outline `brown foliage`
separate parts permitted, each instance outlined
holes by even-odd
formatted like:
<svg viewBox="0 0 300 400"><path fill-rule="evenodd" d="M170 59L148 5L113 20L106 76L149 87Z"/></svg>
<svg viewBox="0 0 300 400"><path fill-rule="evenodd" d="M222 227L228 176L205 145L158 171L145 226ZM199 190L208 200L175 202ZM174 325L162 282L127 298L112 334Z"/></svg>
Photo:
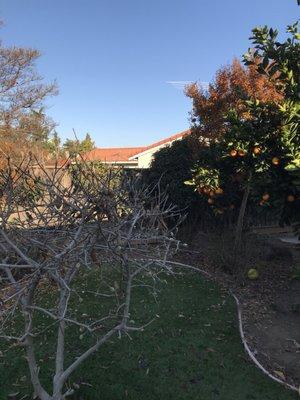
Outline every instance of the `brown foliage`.
<svg viewBox="0 0 300 400"><path fill-rule="evenodd" d="M278 100L282 99L282 95L270 80L265 76L258 73L255 66L245 67L235 58L231 65L223 67L217 71L214 82L210 84L207 93L195 83L186 87L186 95L191 98L193 102L192 121L195 133L199 136L213 139L219 137L225 130L224 117L229 110L233 108L239 113L241 117L247 118L247 114L243 100L250 97L264 102Z"/></svg>
<svg viewBox="0 0 300 400"><path fill-rule="evenodd" d="M0 166L5 162L4 159L8 157L13 158L22 158L22 154L28 153L30 147L32 152L36 147L38 140L43 140L46 132L45 129L50 129L49 121L42 117L43 114L40 111L47 96L56 94L56 83L44 84L41 77L37 73L35 67L35 63L40 55L37 50L24 48L12 47L4 47L0 41L0 151Z"/></svg>

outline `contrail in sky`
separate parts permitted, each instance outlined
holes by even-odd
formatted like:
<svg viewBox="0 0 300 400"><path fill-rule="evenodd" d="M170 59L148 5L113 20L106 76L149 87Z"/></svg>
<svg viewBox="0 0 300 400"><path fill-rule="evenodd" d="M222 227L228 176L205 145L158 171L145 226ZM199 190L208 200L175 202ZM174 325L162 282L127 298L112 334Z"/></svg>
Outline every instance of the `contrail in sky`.
<svg viewBox="0 0 300 400"><path fill-rule="evenodd" d="M167 81L166 83L171 85L175 88L179 90L183 90L186 86L194 82L190 81Z"/></svg>
<svg viewBox="0 0 300 400"><path fill-rule="evenodd" d="M176 89L181 91L184 90L187 85L194 83L194 81L166 81L166 83L171 85ZM197 85L200 87L204 90L208 90L209 86L209 82L199 81L195 83L199 84Z"/></svg>

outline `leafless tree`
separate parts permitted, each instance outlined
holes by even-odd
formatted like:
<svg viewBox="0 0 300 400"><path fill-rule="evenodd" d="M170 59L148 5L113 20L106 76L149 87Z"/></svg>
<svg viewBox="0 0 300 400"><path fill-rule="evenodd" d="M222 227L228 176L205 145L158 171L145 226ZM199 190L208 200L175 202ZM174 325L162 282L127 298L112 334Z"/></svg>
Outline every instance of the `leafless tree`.
<svg viewBox="0 0 300 400"><path fill-rule="evenodd" d="M116 177L114 172L99 175L81 160L76 166L67 163L57 167L50 173L42 167L25 162L17 166L10 165L0 173L1 186L0 211L0 272L2 279L0 322L0 334L2 339L16 343L24 348L35 395L42 400L62 400L73 393L74 388L67 385L68 379L75 369L114 335L129 335L133 332L142 330L153 321L153 316L147 316L147 320L140 324L133 321L131 315L133 291L139 286L153 292L162 272L173 273L167 259L178 249L179 242L175 238L179 215L173 207L169 206L163 193L143 187L134 179ZM37 359L37 343L45 333L54 329L56 333L55 365L52 375L52 390L47 392L40 379L40 371L43 367ZM109 305L98 313L83 317L74 305L81 300L83 291ZM65 346L70 332L77 334L79 338L90 336L89 345L72 360L67 362ZM72 183L66 187L63 178L74 166L77 170L76 188ZM44 316L43 325L39 324L39 314ZM12 322L22 320L22 327ZM81 282L79 291L77 281Z"/></svg>

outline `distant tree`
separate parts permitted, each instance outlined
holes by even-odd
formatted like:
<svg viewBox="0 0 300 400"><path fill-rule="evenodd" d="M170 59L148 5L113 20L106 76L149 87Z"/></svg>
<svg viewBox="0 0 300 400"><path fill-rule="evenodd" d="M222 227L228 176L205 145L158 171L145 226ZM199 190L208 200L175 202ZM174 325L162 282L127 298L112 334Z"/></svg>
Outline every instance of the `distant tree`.
<svg viewBox="0 0 300 400"><path fill-rule="evenodd" d="M32 110L29 112L19 114L19 120L14 125L8 126L2 129L0 127L0 140L1 146L0 165L5 165L7 156L8 156L17 163L22 160L29 159L32 155L42 163L48 156L48 142L54 127L55 126L52 120L45 115L43 109L38 110Z"/></svg>
<svg viewBox="0 0 300 400"><path fill-rule="evenodd" d="M95 148L95 144L91 137L91 136L88 132L85 137L80 144L80 147L82 152L86 152L91 150Z"/></svg>
<svg viewBox="0 0 300 400"><path fill-rule="evenodd" d="M68 139L64 142L63 147L65 151L67 151L70 157L73 157L81 153L83 153L91 150L96 147L95 146L94 142L93 142L89 133L87 133L85 137L82 141L78 140L77 138L73 140L72 139Z"/></svg>
<svg viewBox="0 0 300 400"><path fill-rule="evenodd" d="M77 155L80 151L80 144L79 140L75 139L66 139L63 145L63 148L66 153L71 157L73 157Z"/></svg>
<svg viewBox="0 0 300 400"><path fill-rule="evenodd" d="M55 130L52 135L48 140L46 144L46 148L52 156L56 159L57 159L63 155L63 151L61 143L61 140L57 132Z"/></svg>
<svg viewBox="0 0 300 400"><path fill-rule="evenodd" d="M0 159L0 164L5 164L5 160L8 154L12 157L23 157L27 154L29 149L32 151L37 147L38 142L44 142L47 135L51 130L51 124L44 114L42 108L45 100L49 95L53 95L57 93L56 85L54 83L48 84L44 84L42 79L36 71L35 63L41 54L36 50L27 48L22 48L14 46L10 47L5 47L0 41L0 142L1 146ZM31 147L34 142L35 146Z"/></svg>

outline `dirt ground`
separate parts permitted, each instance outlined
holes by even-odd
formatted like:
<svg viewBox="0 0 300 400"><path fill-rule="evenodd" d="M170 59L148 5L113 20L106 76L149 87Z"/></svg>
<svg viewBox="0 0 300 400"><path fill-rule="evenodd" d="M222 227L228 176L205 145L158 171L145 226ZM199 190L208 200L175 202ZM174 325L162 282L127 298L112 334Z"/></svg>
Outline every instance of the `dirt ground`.
<svg viewBox="0 0 300 400"><path fill-rule="evenodd" d="M230 233L216 234L206 234L201 232L191 240L188 247L181 252L178 257L183 262L191 264L212 274L213 279L230 289L237 295L242 306L244 328L247 342L259 361L275 376L297 387L300 386L300 251L299 246L290 246L285 244L279 239L277 234L270 235L253 233L245 238L247 245L243 248L237 264L233 269L230 251L232 247L232 237ZM258 279L254 280L247 279L247 271L251 268L256 268L259 273ZM296 280L292 278L296 267L299 272L299 276Z"/></svg>
<svg viewBox="0 0 300 400"><path fill-rule="evenodd" d="M294 311L295 304L299 304L300 290L300 282L291 282L289 289L278 294L274 304L276 311L270 310L268 317L255 321L248 315L247 326L248 338L260 355L260 357L269 370L273 370L278 376L290 380L294 380L295 383L300 383L300 313Z"/></svg>

